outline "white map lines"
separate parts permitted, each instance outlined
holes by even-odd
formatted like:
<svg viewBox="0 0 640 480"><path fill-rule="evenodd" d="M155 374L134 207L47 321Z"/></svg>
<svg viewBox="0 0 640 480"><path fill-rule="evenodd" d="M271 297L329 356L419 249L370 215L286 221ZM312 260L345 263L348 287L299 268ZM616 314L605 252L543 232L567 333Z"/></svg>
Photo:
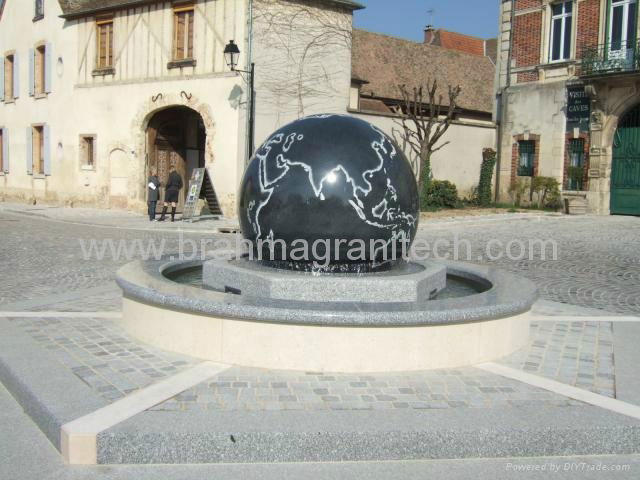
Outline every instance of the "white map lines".
<svg viewBox="0 0 640 480"><path fill-rule="evenodd" d="M260 222L260 212L271 201L277 183L284 178L293 167L299 167L307 174L310 185L316 197L323 202L325 185L335 183L338 174L342 173L346 181L352 188L352 198L348 201L363 222L371 226L391 231L391 239L378 249L386 249L390 243L400 239L411 239L411 229L416 226L417 218L392 205L398 203L398 192L389 179L386 166L396 158L397 152L393 142L380 130L372 125L371 128L381 137L370 144L379 161L374 167L363 172L360 177L355 176L341 164L336 165L319 178L311 165L305 162L290 159L285 156L296 142L303 142L304 134L293 132L288 134L278 133L264 143L256 154L259 163L258 170L261 198L257 207L254 200L248 204L246 214L258 240L263 234ZM366 206L368 197L374 188L372 181L376 175L386 175L386 187L383 199L371 208ZM308 118L323 119L334 115L321 115ZM278 145L281 145L281 152L272 157ZM277 174L273 178L269 175L277 169ZM270 168L268 161L276 162ZM370 208L370 214L366 214ZM269 236L274 234L270 231Z"/></svg>

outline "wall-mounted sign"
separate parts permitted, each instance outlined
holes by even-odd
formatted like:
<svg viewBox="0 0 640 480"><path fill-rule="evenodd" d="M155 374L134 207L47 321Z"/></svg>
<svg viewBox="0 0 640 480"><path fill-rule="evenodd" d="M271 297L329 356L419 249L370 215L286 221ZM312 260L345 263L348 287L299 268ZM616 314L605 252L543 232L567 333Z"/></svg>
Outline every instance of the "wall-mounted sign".
<svg viewBox="0 0 640 480"><path fill-rule="evenodd" d="M589 131L590 126L591 106L591 100L585 90L584 86L567 87L567 131L570 131L578 127L581 131Z"/></svg>

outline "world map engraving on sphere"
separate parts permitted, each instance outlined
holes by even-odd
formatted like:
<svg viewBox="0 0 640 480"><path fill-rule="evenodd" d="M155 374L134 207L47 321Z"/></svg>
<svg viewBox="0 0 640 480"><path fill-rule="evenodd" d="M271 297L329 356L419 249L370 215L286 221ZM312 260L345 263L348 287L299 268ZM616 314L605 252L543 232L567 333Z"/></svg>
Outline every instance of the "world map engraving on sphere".
<svg viewBox="0 0 640 480"><path fill-rule="evenodd" d="M357 239L367 242L373 239L382 241L369 254L371 259L378 257L398 241L411 241L415 235L418 222L418 200L416 183L410 166L404 155L387 135L375 126L357 118L340 115L316 115L297 120L274 133L258 150L248 168L242 185L239 214L244 235L250 240L282 239L289 244L297 238L312 242L317 239L341 239L347 242ZM344 260L342 252L337 252L338 260Z"/></svg>

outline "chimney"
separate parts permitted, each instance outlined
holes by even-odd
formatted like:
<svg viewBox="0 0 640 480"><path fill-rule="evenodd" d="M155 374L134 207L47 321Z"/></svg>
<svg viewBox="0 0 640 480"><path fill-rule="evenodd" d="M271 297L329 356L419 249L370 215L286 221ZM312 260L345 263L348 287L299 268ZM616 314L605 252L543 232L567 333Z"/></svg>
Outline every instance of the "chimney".
<svg viewBox="0 0 640 480"><path fill-rule="evenodd" d="M435 41L436 34L436 30L434 29L433 25L427 25L425 28L424 33L425 35L424 39L424 43L430 45Z"/></svg>

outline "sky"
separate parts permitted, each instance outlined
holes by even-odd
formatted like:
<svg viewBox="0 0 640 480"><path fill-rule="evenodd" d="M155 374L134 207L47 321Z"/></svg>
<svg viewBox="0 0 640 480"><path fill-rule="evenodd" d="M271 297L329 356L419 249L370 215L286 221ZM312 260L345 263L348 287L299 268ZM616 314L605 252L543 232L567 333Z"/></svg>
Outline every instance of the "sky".
<svg viewBox="0 0 640 480"><path fill-rule="evenodd" d="M432 23L434 27L485 38L497 37L499 0L355 0L367 7L363 10L355 11L354 27L371 31L422 42L424 38L424 26Z"/></svg>

